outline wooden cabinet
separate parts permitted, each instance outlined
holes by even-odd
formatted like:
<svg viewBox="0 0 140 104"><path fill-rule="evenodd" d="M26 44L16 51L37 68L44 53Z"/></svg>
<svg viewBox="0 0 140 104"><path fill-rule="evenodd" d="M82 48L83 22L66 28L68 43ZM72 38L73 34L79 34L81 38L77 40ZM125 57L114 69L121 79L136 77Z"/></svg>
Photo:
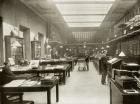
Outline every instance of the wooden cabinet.
<svg viewBox="0 0 140 104"><path fill-rule="evenodd" d="M33 59L40 59L41 57L41 42L39 41L32 41L31 44L32 58Z"/></svg>
<svg viewBox="0 0 140 104"><path fill-rule="evenodd" d="M6 61L8 61L8 58L13 58L15 61L17 65L18 61L24 58L24 39L16 36L5 36L5 51Z"/></svg>
<svg viewBox="0 0 140 104"><path fill-rule="evenodd" d="M138 93L125 93L124 91L125 89L118 85L115 81L111 80L110 85L110 104L140 104L140 93L138 89Z"/></svg>

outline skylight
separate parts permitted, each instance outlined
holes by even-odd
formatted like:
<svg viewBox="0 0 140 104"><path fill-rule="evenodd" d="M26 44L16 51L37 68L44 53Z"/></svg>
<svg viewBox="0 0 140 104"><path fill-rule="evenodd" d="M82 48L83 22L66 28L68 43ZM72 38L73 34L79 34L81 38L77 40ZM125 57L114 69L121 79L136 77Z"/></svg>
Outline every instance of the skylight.
<svg viewBox="0 0 140 104"><path fill-rule="evenodd" d="M109 1L114 2L116 0L52 0L55 2L75 2L80 1L78 2L85 1L93 1L104 2L108 2Z"/></svg>
<svg viewBox="0 0 140 104"><path fill-rule="evenodd" d="M102 24L100 23L69 23L67 24L71 27L98 27Z"/></svg>
<svg viewBox="0 0 140 104"><path fill-rule="evenodd" d="M69 27L99 27L103 21L105 17L110 9L112 5L115 0L53 0L64 19L66 23L67 23Z"/></svg>
<svg viewBox="0 0 140 104"><path fill-rule="evenodd" d="M107 14L107 13L112 5L113 4L56 4L56 5L58 9L62 15L75 14L75 15L78 14Z"/></svg>
<svg viewBox="0 0 140 104"><path fill-rule="evenodd" d="M73 16L63 16L63 18L64 18L66 22L82 22L80 23L87 22L87 23L90 22L102 22L105 16L106 15L88 15L84 16L86 15L82 15L78 16L80 15L76 16L75 15Z"/></svg>

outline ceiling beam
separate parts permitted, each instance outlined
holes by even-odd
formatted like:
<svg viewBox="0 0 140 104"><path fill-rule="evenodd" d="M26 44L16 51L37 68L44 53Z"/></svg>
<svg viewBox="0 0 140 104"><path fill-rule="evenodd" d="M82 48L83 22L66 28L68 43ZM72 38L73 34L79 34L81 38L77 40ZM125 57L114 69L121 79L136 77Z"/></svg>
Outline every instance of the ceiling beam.
<svg viewBox="0 0 140 104"><path fill-rule="evenodd" d="M86 1L68 1L70 2L61 1L57 2L57 1L53 3L58 4L113 4L115 2L113 1L103 1L105 0L101 1L88 1L84 0Z"/></svg>
<svg viewBox="0 0 140 104"><path fill-rule="evenodd" d="M62 16L92 16L97 15L101 16L108 15L106 14L62 14Z"/></svg>
<svg viewBox="0 0 140 104"><path fill-rule="evenodd" d="M42 2L43 3L48 1L46 0L21 0L19 1L26 2L28 4L36 4L40 2L41 3Z"/></svg>
<svg viewBox="0 0 140 104"><path fill-rule="evenodd" d="M97 22L99 21L86 21L74 22L67 22L66 20L66 23L102 23L102 21Z"/></svg>

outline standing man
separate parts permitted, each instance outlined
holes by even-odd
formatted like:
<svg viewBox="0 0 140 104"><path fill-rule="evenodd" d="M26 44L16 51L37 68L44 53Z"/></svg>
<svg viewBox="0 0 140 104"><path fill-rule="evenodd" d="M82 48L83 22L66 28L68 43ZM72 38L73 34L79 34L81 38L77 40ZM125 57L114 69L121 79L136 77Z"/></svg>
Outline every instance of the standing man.
<svg viewBox="0 0 140 104"><path fill-rule="evenodd" d="M89 55L87 55L85 59L86 64L87 68L87 72L89 69Z"/></svg>
<svg viewBox="0 0 140 104"><path fill-rule="evenodd" d="M106 55L108 53L104 52L103 57L101 59L102 65L101 63L102 70L101 74L102 73L101 83L104 85L106 84L106 80L107 72L107 61L108 59Z"/></svg>

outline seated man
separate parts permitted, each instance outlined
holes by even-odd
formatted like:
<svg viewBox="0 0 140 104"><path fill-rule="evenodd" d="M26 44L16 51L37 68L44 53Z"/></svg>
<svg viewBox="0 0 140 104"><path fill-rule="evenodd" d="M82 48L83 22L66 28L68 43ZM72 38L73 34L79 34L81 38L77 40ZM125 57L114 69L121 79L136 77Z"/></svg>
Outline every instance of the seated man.
<svg viewBox="0 0 140 104"><path fill-rule="evenodd" d="M5 62L4 65L5 66L1 69L3 69L1 75L2 73L1 77L2 75L2 84L4 84L8 83L13 80L17 78L16 77L15 75L11 70L9 64L10 63Z"/></svg>

